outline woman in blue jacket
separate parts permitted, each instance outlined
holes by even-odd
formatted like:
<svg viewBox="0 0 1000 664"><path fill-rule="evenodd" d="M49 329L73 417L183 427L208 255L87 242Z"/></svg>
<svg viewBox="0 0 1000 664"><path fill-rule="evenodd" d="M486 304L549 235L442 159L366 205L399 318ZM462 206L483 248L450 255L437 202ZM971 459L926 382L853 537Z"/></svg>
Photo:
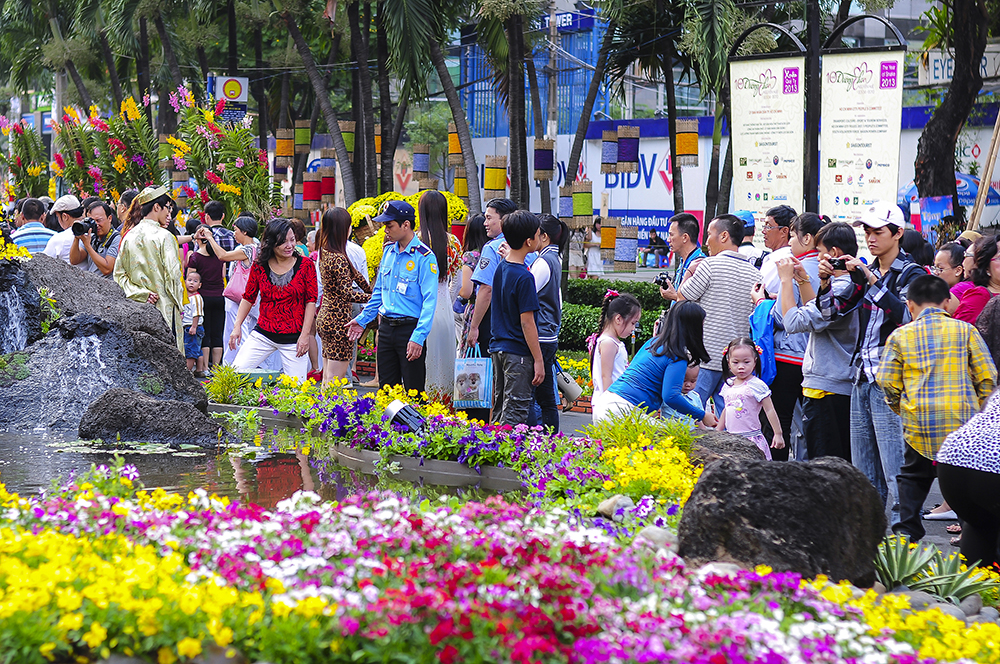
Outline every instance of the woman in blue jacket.
<svg viewBox="0 0 1000 664"><path fill-rule="evenodd" d="M704 310L696 303L684 301L673 306L661 324L657 335L642 346L627 369L593 405L594 420L598 421L614 414L625 414L638 407L648 413L658 412L661 406L665 405L710 427L716 426L716 416L698 407L684 397L681 391L688 366L696 366L710 360L703 341Z"/></svg>

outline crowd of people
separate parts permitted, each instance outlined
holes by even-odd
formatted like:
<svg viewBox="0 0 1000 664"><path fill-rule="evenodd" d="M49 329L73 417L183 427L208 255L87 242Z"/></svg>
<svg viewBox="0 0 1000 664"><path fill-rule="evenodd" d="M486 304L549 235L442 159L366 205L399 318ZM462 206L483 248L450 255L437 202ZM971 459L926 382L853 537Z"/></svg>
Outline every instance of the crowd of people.
<svg viewBox="0 0 1000 664"><path fill-rule="evenodd" d="M658 279L665 307L652 336L630 360L623 340L633 335L641 314L639 301L629 293L606 292L590 350L594 420L632 412L685 418L694 425L727 431L752 441L767 459L800 461L838 455L864 472L884 502L893 531L916 541L924 536L923 518L962 518L962 552L972 561L997 562L1000 530L1000 397L995 396L1000 340L1000 248L998 238L968 231L936 251L915 231L908 230L900 207L877 201L853 226L782 205L768 210L762 228L764 248L753 243L756 219L746 211L710 219L703 237L699 219L685 212L671 218L666 243L652 237L646 260L674 262L673 277ZM510 199L488 200L484 214L469 218L462 242L450 233L445 197L431 190L421 197L418 211L404 201L388 201L375 219L386 230L383 256L371 284L365 252L351 238L351 216L342 208L328 208L312 233L299 220L271 219L261 231L258 220L240 215L227 228L224 206L214 201L179 231L176 205L164 187L149 187L112 202L63 196L50 204L33 198L18 202L14 242L117 282L129 298L157 306L195 373L226 361L242 371L271 368L302 379L316 370L326 382L350 378L360 336L377 334L377 381L449 400L454 392L456 359L473 355L492 358L492 408L469 409L470 416L500 424L559 426L556 355L563 307L560 287L570 231L555 216L519 210ZM928 516L921 510L936 476L947 502ZM862 227L870 260L861 259L855 227ZM600 227L595 225L587 242L599 244Z"/></svg>

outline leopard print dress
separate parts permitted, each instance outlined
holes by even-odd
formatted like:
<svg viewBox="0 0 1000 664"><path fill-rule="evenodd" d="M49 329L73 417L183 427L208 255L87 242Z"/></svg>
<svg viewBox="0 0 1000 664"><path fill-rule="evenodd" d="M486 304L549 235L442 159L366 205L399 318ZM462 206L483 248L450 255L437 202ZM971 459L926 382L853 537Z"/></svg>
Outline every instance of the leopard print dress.
<svg viewBox="0 0 1000 664"><path fill-rule="evenodd" d="M345 254L329 251L322 251L319 260L319 271L323 286L322 301L317 319L317 332L321 339L324 359L345 362L350 361L352 354L352 344L347 335L347 324L352 318L352 302L364 303L370 299L371 286L365 276L358 273ZM355 283L360 287L360 291L353 287Z"/></svg>

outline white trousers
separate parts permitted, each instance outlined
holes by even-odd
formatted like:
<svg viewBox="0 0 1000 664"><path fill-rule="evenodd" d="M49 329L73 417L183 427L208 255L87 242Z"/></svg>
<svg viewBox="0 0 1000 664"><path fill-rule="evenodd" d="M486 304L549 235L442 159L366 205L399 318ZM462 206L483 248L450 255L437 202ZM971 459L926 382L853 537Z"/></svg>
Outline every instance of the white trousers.
<svg viewBox="0 0 1000 664"><path fill-rule="evenodd" d="M635 409L635 406L620 396L612 392L604 391L596 396L592 402L592 416L593 422L598 422L612 415L625 415Z"/></svg>
<svg viewBox="0 0 1000 664"><path fill-rule="evenodd" d="M287 375L295 377L301 381L306 379L309 366L309 358L307 353L300 357L296 357L296 343L278 345L255 330L245 337L233 363L235 370L242 372L249 372L254 370L266 359L276 352L280 355L282 372Z"/></svg>
<svg viewBox="0 0 1000 664"><path fill-rule="evenodd" d="M234 349L229 348L229 339L234 327L240 305L226 298L225 302L226 316L224 339L224 349L223 364L233 364L241 345ZM242 326L242 338L245 343L257 323L256 306L246 318ZM271 371L281 371L282 365L280 357L272 356L263 362L260 368Z"/></svg>

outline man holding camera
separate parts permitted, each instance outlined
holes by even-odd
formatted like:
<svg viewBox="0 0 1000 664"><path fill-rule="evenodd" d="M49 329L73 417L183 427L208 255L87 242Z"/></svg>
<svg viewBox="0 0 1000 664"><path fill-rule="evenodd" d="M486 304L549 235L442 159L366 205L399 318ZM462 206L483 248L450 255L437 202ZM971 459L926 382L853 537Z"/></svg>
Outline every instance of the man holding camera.
<svg viewBox="0 0 1000 664"><path fill-rule="evenodd" d="M62 230L54 234L48 241L44 251L45 254L69 263L71 246L76 241L72 229L73 224L83 218L84 210L79 200L76 196L69 194L61 197L54 203L50 211L50 215L54 216Z"/></svg>
<svg viewBox="0 0 1000 664"><path fill-rule="evenodd" d="M94 201L87 207L87 216L81 221L76 222L71 226L74 237L70 250L70 263L88 271L96 273L106 278L111 278L120 247L121 238L119 232L112 227L112 208L102 201Z"/></svg>

